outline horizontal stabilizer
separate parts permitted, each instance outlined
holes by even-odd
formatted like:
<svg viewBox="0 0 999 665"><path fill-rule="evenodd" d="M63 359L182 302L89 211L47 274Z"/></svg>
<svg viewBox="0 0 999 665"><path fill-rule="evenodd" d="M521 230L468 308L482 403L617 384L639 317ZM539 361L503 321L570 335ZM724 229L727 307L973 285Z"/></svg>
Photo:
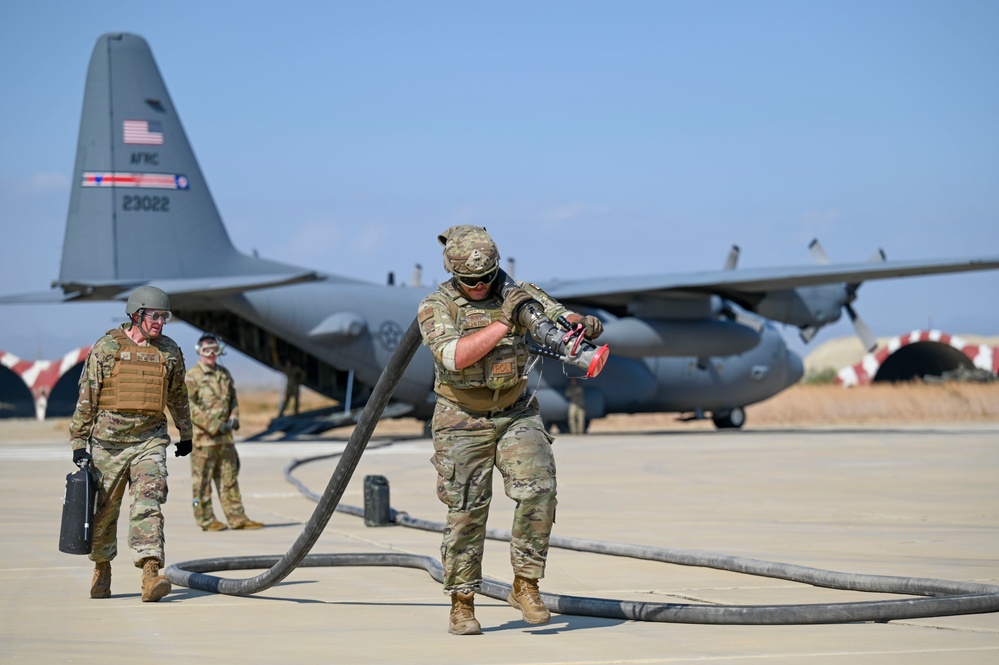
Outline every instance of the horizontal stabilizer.
<svg viewBox="0 0 999 665"><path fill-rule="evenodd" d="M0 296L0 304L56 304L73 301L78 298L80 294L76 293L65 293L55 290Z"/></svg>
<svg viewBox="0 0 999 665"><path fill-rule="evenodd" d="M200 278L154 280L143 283L135 280L88 284L59 284L66 292L55 290L0 296L0 304L55 304L74 301L125 301L133 289L145 283L160 288L173 298L192 296L203 298L218 298L253 291L324 280L323 276L313 271L304 271L296 273L252 275Z"/></svg>

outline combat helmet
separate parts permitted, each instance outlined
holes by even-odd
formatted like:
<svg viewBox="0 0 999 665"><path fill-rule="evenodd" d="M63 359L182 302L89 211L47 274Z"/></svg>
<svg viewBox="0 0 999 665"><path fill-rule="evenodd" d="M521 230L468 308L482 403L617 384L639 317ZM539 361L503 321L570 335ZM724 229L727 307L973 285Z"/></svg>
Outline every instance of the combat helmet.
<svg viewBox="0 0 999 665"><path fill-rule="evenodd" d="M126 304L126 314L130 317L138 311L143 309L162 310L170 311L170 303L168 295L162 290L153 286L146 285L138 287L131 292Z"/></svg>
<svg viewBox="0 0 999 665"><path fill-rule="evenodd" d="M469 225L457 225L450 228L438 236L439 243L444 246L443 259L444 267L446 271L460 277L475 277L485 275L496 269L499 264L500 256L497 246L484 227Z"/></svg>

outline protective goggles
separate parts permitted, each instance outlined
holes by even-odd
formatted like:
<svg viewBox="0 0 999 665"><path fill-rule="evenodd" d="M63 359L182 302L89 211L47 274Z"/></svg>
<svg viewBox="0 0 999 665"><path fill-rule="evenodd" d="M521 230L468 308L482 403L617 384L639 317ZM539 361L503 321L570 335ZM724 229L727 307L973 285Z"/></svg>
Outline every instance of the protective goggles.
<svg viewBox="0 0 999 665"><path fill-rule="evenodd" d="M220 346L214 345L206 345L198 348L198 353L203 356L208 357L215 356L219 356L223 354L223 351Z"/></svg>
<svg viewBox="0 0 999 665"><path fill-rule="evenodd" d="M498 272L498 267L494 267L491 271L483 275L477 276L467 276L455 275L456 279L463 285L470 288L477 288L480 284L489 285L494 281Z"/></svg>
<svg viewBox="0 0 999 665"><path fill-rule="evenodd" d="M165 310L144 310L143 315L153 322L160 322L166 323L170 321L172 317L172 312Z"/></svg>

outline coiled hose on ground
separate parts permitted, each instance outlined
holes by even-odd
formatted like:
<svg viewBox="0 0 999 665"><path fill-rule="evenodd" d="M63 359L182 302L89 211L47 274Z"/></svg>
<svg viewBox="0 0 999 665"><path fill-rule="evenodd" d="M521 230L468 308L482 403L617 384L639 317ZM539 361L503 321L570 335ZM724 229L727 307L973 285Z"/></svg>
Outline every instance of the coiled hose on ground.
<svg viewBox="0 0 999 665"><path fill-rule="evenodd" d="M920 598L821 604L733 606L630 601L542 593L542 599L551 612L618 619L686 623L752 625L837 623L896 620L999 611L999 586L946 580L842 573L800 566L711 553L552 536L550 546L588 552L724 570L844 590L912 595ZM388 401L421 341L415 319L401 340L374 389L322 495L316 497L316 510L293 545L284 556L249 556L192 560L171 565L164 572L174 584L209 592L233 595L251 595L277 584L298 567L361 566L388 566L424 569L438 583L444 579L439 561L429 556L395 553L309 554L337 506ZM397 525L436 531L444 529L441 523L419 520L393 509L390 519ZM480 593L505 601L511 585L485 578ZM207 574L212 571L267 569L251 579L230 579ZM489 530L486 537L509 541L509 531ZM359 515L359 510L344 506L339 510ZM298 464L291 464L286 474Z"/></svg>

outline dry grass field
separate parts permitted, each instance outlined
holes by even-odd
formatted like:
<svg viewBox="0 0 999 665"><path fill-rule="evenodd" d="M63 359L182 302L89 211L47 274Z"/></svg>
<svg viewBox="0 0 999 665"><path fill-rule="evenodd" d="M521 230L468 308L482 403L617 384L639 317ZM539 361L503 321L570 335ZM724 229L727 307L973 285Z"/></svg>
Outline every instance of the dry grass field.
<svg viewBox="0 0 999 665"><path fill-rule="evenodd" d="M959 383L935 384L912 383L908 384L884 384L846 388L836 385L797 385L764 402L747 407L746 428L763 427L827 427L889 425L927 425L964 423L999 423L999 383L985 384ZM714 429L711 421L677 423L677 414L635 414L610 416L593 423L592 432L619 431L626 429L663 429L680 427Z"/></svg>
<svg viewBox="0 0 999 665"><path fill-rule="evenodd" d="M902 423L909 424L999 422L999 383L956 383L926 384L918 383L882 384L846 388L836 385L799 385L771 399L748 409L748 417L754 422L771 425L828 424L859 424Z"/></svg>
<svg viewBox="0 0 999 665"><path fill-rule="evenodd" d="M864 386L849 388L833 385L797 385L762 403L747 407L747 428L803 427L898 426L930 426L946 424L999 424L999 383L985 384L963 383L929 384L908 384ZM712 421L681 422L677 413L614 415L593 421L590 432L605 433L627 431L714 430ZM282 392L274 390L247 390L240 393L242 435L250 435L264 430L277 412ZM24 419L0 420L0 443L39 440L51 441L67 438L68 419L52 419L42 422ZM424 424L410 417L380 422L375 431L375 436L421 436ZM302 390L302 411L334 405L331 401L309 390ZM325 437L349 437L351 426L328 431ZM171 436L176 440L177 432L171 427Z"/></svg>
<svg viewBox="0 0 999 665"><path fill-rule="evenodd" d="M876 425L885 424L999 423L999 384L954 383L936 384L910 383L897 385L884 384L846 388L836 385L797 385L766 401L747 408L747 427ZM656 430L676 428L714 428L710 420L699 422L678 422L678 414L635 414L631 415L614 415L594 421L591 427L593 432L606 432L626 430ZM282 394L276 390L240 393L242 419L249 430L262 429L276 413ZM396 432L419 434L423 426L415 420L403 418L383 426ZM303 410L325 407L334 403L317 394L303 390Z"/></svg>

